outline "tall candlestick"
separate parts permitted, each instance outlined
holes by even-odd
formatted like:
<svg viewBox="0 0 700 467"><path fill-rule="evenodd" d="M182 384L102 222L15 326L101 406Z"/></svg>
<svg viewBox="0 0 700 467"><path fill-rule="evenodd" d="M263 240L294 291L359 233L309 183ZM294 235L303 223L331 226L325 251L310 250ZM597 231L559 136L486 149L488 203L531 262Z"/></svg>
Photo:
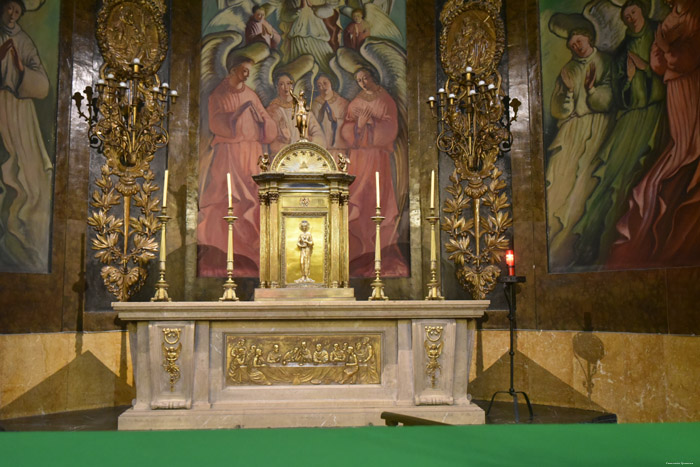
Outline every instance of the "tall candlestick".
<svg viewBox="0 0 700 467"><path fill-rule="evenodd" d="M168 183L168 177L169 173L167 168L165 171L164 179L163 192L163 197L162 208L165 209L167 204Z"/></svg>
<svg viewBox="0 0 700 467"><path fill-rule="evenodd" d="M232 197L231 178L230 173L227 173L227 178L228 198L228 207L232 209Z"/></svg>
<svg viewBox="0 0 700 467"><path fill-rule="evenodd" d="M435 196L434 192L435 188L435 172L436 171L432 170L431 175L431 180L430 201L430 209L434 209L435 205Z"/></svg>
<svg viewBox="0 0 700 467"><path fill-rule="evenodd" d="M380 209L380 194L379 175L379 171L375 172L376 184L376 207Z"/></svg>

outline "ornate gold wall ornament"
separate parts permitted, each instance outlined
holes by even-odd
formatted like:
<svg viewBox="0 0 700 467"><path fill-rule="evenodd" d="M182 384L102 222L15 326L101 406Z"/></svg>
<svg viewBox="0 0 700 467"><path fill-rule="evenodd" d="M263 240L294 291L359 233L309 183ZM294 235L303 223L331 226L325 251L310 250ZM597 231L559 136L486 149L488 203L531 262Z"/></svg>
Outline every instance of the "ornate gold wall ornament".
<svg viewBox="0 0 700 467"><path fill-rule="evenodd" d="M426 341L425 339L424 344L428 361L426 365L426 374L430 379L432 388L436 387L437 372L442 368L439 362L442 352L444 344L442 337L443 326L425 326Z"/></svg>
<svg viewBox="0 0 700 467"><path fill-rule="evenodd" d="M226 335L226 352L225 356L226 382L227 386L256 385L289 385L372 384L381 384L381 334L301 335L266 335Z"/></svg>
<svg viewBox="0 0 700 467"><path fill-rule="evenodd" d="M179 358L182 349L182 345L180 341L181 329L179 328L165 328L162 330L163 336L162 348L164 357L164 361L163 365L164 369L169 375L170 391L173 392L175 384L180 378L181 374L179 366L176 362Z"/></svg>
<svg viewBox="0 0 700 467"><path fill-rule="evenodd" d="M97 258L104 264L101 273L105 286L120 301L125 301L142 287L147 275L146 264L155 257L158 246L153 236L160 230L160 224L154 214L158 211L158 199L151 196L160 188L152 182L154 177L150 167L156 150L167 145L169 138L165 125L171 101L175 101L177 93L155 75L163 60L167 49L167 37L162 17L165 12L163 1L131 0L106 0L99 12L97 38L105 59L95 88L89 86L84 90L87 106L87 114L82 109L83 94L73 94L79 115L88 121L90 144L106 157L106 162L96 183L99 188L93 195L91 205L94 209L87 221L97 234L91 243ZM114 215L111 211L113 207L122 204L123 216ZM133 208L139 211L135 217L130 214Z"/></svg>
<svg viewBox="0 0 700 467"><path fill-rule="evenodd" d="M447 191L452 197L445 201L443 208L445 215L441 227L451 238L445 245L450 260L456 264L456 276L462 286L476 299L483 299L495 286L500 270L497 264L510 243L504 234L512 224L509 201L504 191L507 183L501 178L502 172L496 165L498 155L509 150L511 144L510 123L517 117L518 101L505 95L501 88L501 78L497 68L503 52L505 39L499 1L454 1L447 2L441 14L443 29L440 40L441 61L448 79L436 98L431 96L428 102L438 121L437 148L451 158L455 165ZM510 107L515 111L510 118Z"/></svg>
<svg viewBox="0 0 700 467"><path fill-rule="evenodd" d="M166 56L168 45L168 38L166 29L162 18L166 11L165 0L104 0L97 18L97 38L99 47L108 68L114 71L115 75L120 79L128 77L131 71L130 66L135 58L140 59L143 75L151 75L157 72Z"/></svg>

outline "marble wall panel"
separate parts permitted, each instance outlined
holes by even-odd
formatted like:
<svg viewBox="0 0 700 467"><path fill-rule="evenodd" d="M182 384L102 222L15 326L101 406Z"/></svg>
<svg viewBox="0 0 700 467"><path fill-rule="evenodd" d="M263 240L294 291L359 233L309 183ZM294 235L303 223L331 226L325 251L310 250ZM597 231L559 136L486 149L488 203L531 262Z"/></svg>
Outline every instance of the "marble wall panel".
<svg viewBox="0 0 700 467"><path fill-rule="evenodd" d="M0 419L122 405L129 404L134 396L131 360L125 332L107 332L103 333L45 333L0 335L0 353L3 357L0 363Z"/></svg>

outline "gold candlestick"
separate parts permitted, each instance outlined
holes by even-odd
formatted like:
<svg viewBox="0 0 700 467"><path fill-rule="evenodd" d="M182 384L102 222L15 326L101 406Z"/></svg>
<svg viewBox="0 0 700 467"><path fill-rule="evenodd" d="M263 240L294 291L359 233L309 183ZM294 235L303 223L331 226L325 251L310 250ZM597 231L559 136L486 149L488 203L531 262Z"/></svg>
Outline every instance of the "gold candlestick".
<svg viewBox="0 0 700 467"><path fill-rule="evenodd" d="M371 285L372 287L372 293L368 300L388 300L388 298L384 292L384 283L381 279L381 251L380 230L380 226L385 217L381 215L381 209L379 205L376 208L376 215L372 217L372 219L376 225L375 257L375 278Z"/></svg>
<svg viewBox="0 0 700 467"><path fill-rule="evenodd" d="M440 289L440 284L437 278L437 245L436 236L437 238L436 226L439 216L436 216L434 207L431 208L431 215L425 219L430 223L431 227L430 265L430 279L427 285L428 287L428 293L425 300L444 300L444 298L441 294Z"/></svg>
<svg viewBox="0 0 700 467"><path fill-rule="evenodd" d="M233 216L233 207L229 206L228 211L228 215L223 218L228 224L228 234L227 257L227 279L223 285L224 293L219 299L219 301L237 301L239 300L235 292L237 286L233 278L234 265L233 264L233 224L238 217Z"/></svg>
<svg viewBox="0 0 700 467"><path fill-rule="evenodd" d="M152 302L162 301L169 302L171 299L168 294L168 285L165 279L166 265L166 224L170 218L167 214L167 209L164 205L161 210L161 214L157 217L161 225L161 239L159 261L159 279L155 286L156 290L154 295L151 299Z"/></svg>

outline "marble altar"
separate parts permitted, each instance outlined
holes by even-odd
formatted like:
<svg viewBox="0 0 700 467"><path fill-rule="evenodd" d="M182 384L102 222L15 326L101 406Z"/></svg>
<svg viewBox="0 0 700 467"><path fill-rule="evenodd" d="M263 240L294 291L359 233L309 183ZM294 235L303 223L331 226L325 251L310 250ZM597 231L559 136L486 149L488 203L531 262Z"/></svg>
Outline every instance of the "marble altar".
<svg viewBox="0 0 700 467"><path fill-rule="evenodd" d="M469 401L468 379L477 319L482 316L489 303L483 300L457 301L278 301L112 303L120 319L128 322L136 389L133 407L119 417L119 430L204 429L283 427L357 426L382 424L380 413L388 411L454 424L484 424L484 411Z"/></svg>

